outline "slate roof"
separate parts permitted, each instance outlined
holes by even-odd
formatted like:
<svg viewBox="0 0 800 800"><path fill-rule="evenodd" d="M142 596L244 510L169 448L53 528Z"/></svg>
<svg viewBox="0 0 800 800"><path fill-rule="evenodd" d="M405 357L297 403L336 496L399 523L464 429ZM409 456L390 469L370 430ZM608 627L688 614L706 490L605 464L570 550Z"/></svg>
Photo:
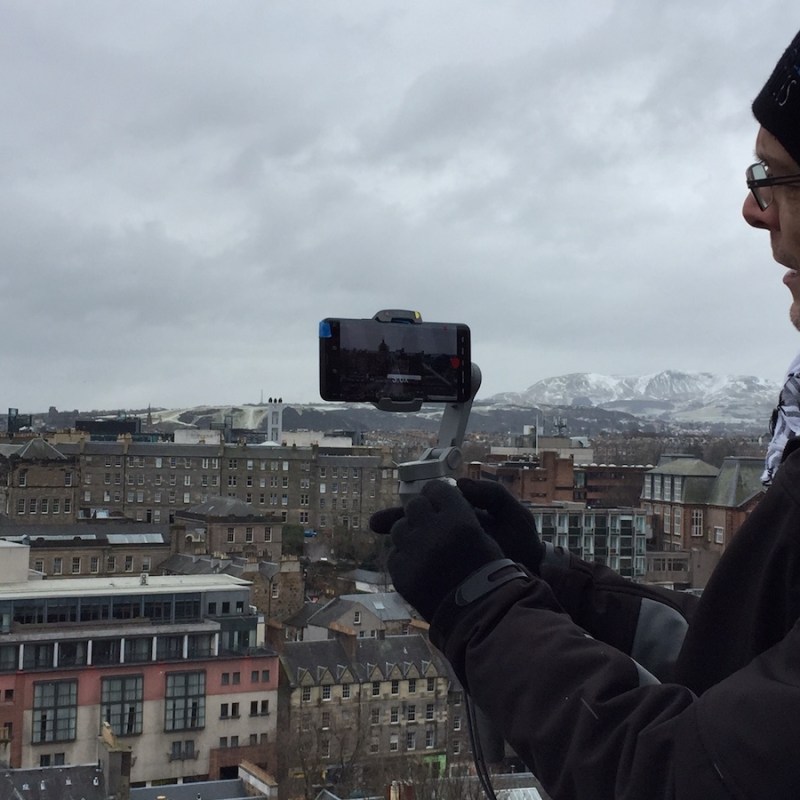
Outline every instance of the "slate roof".
<svg viewBox="0 0 800 800"><path fill-rule="evenodd" d="M170 540L170 527L168 523L106 522L82 522L58 524L12 524L15 532L8 534L9 525L4 518L0 523L0 537L12 540L24 539L31 543L41 540L54 542L91 541L107 542L111 544L167 544Z"/></svg>
<svg viewBox="0 0 800 800"><path fill-rule="evenodd" d="M382 622L393 621L407 621L415 617L408 605L397 592L382 592L380 593L360 593L344 595L333 598L309 618L308 623L320 627L326 627L337 620L345 613L353 607L362 608L377 616Z"/></svg>
<svg viewBox="0 0 800 800"><path fill-rule="evenodd" d="M386 679L396 666L405 675L413 665L423 674L432 663L440 675L452 675L443 659L430 645L424 637L418 634L391 636L382 639L360 639L355 641L355 651L352 659L347 653L347 649L339 639L307 642L286 642L280 658L286 674L292 686L298 686L304 678L310 677L314 683L319 683L329 672L337 681L347 669L361 682L372 680L376 668Z"/></svg>
<svg viewBox="0 0 800 800"><path fill-rule="evenodd" d="M697 458L677 458L668 462L655 467L647 472L656 474L686 476L716 476L719 471L717 468Z"/></svg>
<svg viewBox="0 0 800 800"><path fill-rule="evenodd" d="M22 459L29 460L66 460L66 457L57 449L41 438L36 438L29 441L20 448L16 455Z"/></svg>
<svg viewBox="0 0 800 800"><path fill-rule="evenodd" d="M736 457L724 459L722 466L707 501L711 505L733 508L739 507L765 490L761 481L764 464L763 459L754 457Z"/></svg>
<svg viewBox="0 0 800 800"><path fill-rule="evenodd" d="M102 771L95 765L87 765L48 767L25 769L0 769L0 800L73 800L106 800L105 781Z"/></svg>
<svg viewBox="0 0 800 800"><path fill-rule="evenodd" d="M227 519L231 518L252 519L271 519L257 510L253 506L237 498L217 496L211 496L204 502L192 506L185 511L178 513L175 517L194 519Z"/></svg>
<svg viewBox="0 0 800 800"><path fill-rule="evenodd" d="M319 611L322 605L318 603L309 602L305 602L301 609L291 616L284 620L284 625L300 628L305 627L312 616Z"/></svg>
<svg viewBox="0 0 800 800"><path fill-rule="evenodd" d="M280 566L268 562L261 562L256 570L252 569L248 561L242 557L219 558L203 555L197 555L174 553L159 565L159 569L178 575L205 575L220 574L241 577L247 573L252 574L255 570L269 579L280 570Z"/></svg>

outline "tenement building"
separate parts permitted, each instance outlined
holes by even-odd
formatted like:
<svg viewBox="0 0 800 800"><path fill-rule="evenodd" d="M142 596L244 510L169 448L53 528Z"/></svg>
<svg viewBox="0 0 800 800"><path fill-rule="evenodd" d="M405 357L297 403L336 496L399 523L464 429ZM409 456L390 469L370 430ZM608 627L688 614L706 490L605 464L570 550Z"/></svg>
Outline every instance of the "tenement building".
<svg viewBox="0 0 800 800"><path fill-rule="evenodd" d="M299 795L320 783L336 785L337 793L357 787L382 787L394 780L410 779L423 771L436 775L457 774L470 762L467 721L462 692L446 664L421 633L374 639L361 639L348 635L324 641L286 642L282 656L281 706L286 714L279 755L282 783L292 795Z"/></svg>
<svg viewBox="0 0 800 800"><path fill-rule="evenodd" d="M147 576L28 581L28 547L0 541L0 732L0 759L11 769L96 762L99 736L107 726L131 754L131 786L141 786L235 776L239 763L245 759L265 769L274 769L278 675L276 652L263 646L263 619L249 603L249 582L227 575Z"/></svg>
<svg viewBox="0 0 800 800"><path fill-rule="evenodd" d="M359 447L287 447L268 444L180 444L172 442L133 441L129 438L112 442L83 440L50 445L39 438L23 445L2 445L0 452L0 486L4 512L11 521L19 524L59 522L107 517L124 517L143 522L172 523L177 513L218 495L239 500L282 523L295 524L320 531L332 531L337 527L364 531L371 512L391 504L396 490L397 479L389 448Z"/></svg>

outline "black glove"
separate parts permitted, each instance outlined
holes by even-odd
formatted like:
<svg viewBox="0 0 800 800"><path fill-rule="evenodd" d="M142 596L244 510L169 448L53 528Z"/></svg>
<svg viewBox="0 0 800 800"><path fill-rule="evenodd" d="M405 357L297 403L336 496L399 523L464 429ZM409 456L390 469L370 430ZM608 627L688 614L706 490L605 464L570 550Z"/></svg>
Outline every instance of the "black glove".
<svg viewBox="0 0 800 800"><path fill-rule="evenodd" d="M369 519L369 528L375 533L383 535L390 534L394 524L404 516L405 512L403 507L391 507L374 512Z"/></svg>
<svg viewBox="0 0 800 800"><path fill-rule="evenodd" d="M403 509L386 509L374 526L370 519L370 527L377 532L379 524L394 516L395 520L391 528L392 547L388 559L388 568L396 589L422 616L426 621L431 622L442 601L470 575L485 565L503 558L500 548L482 529L473 509L457 489L444 481L434 480L426 484L419 495L412 498Z"/></svg>
<svg viewBox="0 0 800 800"><path fill-rule="evenodd" d="M545 549L539 538L533 516L504 486L495 481L463 478L457 481L458 488L469 503L475 507L477 517L483 528L500 546L505 557L521 564L533 573L538 575Z"/></svg>

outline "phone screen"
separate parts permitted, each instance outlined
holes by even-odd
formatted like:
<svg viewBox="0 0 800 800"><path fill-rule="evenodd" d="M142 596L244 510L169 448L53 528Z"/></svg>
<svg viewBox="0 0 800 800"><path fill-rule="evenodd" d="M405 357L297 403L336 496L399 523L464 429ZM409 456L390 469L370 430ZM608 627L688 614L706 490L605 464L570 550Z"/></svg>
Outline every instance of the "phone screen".
<svg viewBox="0 0 800 800"><path fill-rule="evenodd" d="M378 402L385 399L401 402L417 400L432 402L462 402L470 398L471 381L470 331L467 325L455 323L426 323L381 322L374 319L340 319L328 318L320 323L320 393L323 400L350 402Z"/></svg>

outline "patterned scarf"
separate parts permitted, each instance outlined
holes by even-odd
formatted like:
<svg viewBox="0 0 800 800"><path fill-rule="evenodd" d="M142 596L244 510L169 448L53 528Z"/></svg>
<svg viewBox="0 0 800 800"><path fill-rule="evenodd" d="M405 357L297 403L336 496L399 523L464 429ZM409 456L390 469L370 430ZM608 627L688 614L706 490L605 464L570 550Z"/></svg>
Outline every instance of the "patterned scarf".
<svg viewBox="0 0 800 800"><path fill-rule="evenodd" d="M800 353L790 365L785 383L780 394L778 405L773 412L771 424L772 439L769 444L765 462L765 469L762 475L762 481L765 486L771 483L781 462L783 452L788 441L800 435Z"/></svg>

